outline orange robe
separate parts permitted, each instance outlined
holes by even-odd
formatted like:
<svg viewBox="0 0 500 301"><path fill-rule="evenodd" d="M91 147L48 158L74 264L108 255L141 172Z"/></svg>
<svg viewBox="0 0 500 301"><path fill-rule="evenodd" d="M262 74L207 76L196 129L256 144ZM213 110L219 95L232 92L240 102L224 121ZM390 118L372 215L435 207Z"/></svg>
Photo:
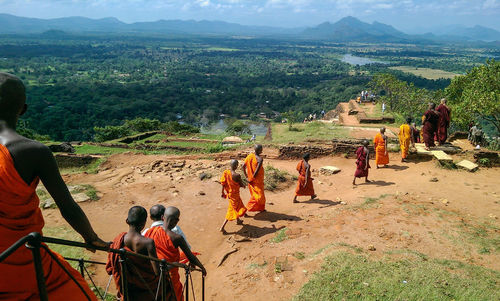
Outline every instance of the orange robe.
<svg viewBox="0 0 500 301"><path fill-rule="evenodd" d="M150 300L154 301L158 285L158 276L156 276L151 265L151 261L136 257L131 256L127 256L127 264L128 300ZM108 274L113 276L118 292L117 297L120 298L123 296L123 290L121 284L121 272L120 255L115 253L108 253L108 260L106 266L106 270ZM124 238L127 232L123 232L116 237L110 247L114 249L119 249L123 248L130 252L134 252L124 245ZM144 279L145 283L140 278Z"/></svg>
<svg viewBox="0 0 500 301"><path fill-rule="evenodd" d="M374 144L375 148L376 158L375 160L377 165L385 165L389 163L389 158L388 154L386 154L385 142L383 137L381 133L379 133L375 136L374 140Z"/></svg>
<svg viewBox="0 0 500 301"><path fill-rule="evenodd" d="M304 165L304 160L301 160L298 164L296 169L299 173L298 179L298 183L295 192L297 197L298 196L311 196L315 195L313 184L313 179L311 178L311 174L310 169L307 176L308 178L307 184L305 181L306 179L306 171L307 171L305 163ZM305 188L304 186L305 183Z"/></svg>
<svg viewBox="0 0 500 301"><path fill-rule="evenodd" d="M229 204L226 215L226 220L232 221L244 215L247 210L242 201L240 195L240 184L232 180L232 174L230 170L225 170L220 180L220 181L224 188L227 194L227 198L229 202Z"/></svg>
<svg viewBox="0 0 500 301"><path fill-rule="evenodd" d="M146 232L144 236L148 237L154 240L156 248L157 254L158 259L164 259L168 262L179 262L180 258L180 252L177 246L176 248L168 235L162 227L152 227ZM178 267L174 267L169 271L172 283L173 284L177 300L179 301L183 300L182 295L183 287L180 278Z"/></svg>
<svg viewBox="0 0 500 301"><path fill-rule="evenodd" d="M264 169L262 165L255 178L253 176L258 164L256 156L253 152L247 156L245 160L246 167L246 171L248 176L249 183L248 185L251 197L246 207L249 211L265 211L265 206L266 200L264 192Z"/></svg>
<svg viewBox="0 0 500 301"><path fill-rule="evenodd" d="M400 131L398 136L399 138L401 153L403 159L407 158L409 151L411 139L411 131L412 131L409 125L408 124L404 124L400 126Z"/></svg>
<svg viewBox="0 0 500 301"><path fill-rule="evenodd" d="M13 160L6 146L0 145L0 254L19 239L32 232L42 233L44 222L42 214L39 208L39 200L36 194L36 188L39 182L38 177L28 186L15 169ZM31 250L22 246L10 256L0 264L0 300L35 300L39 299L37 282ZM42 265L44 272L48 296L48 300L88 300L79 288L56 262L44 249L40 248ZM97 300L95 296L82 276L74 269L58 254L51 251L70 272L85 290L92 300Z"/></svg>

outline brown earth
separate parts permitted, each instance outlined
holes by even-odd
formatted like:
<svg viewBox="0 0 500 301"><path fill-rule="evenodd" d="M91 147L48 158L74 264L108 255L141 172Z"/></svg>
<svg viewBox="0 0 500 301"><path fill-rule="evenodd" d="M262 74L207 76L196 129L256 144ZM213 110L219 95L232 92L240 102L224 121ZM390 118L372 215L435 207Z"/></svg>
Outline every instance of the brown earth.
<svg viewBox="0 0 500 301"><path fill-rule="evenodd" d="M220 186L216 181L227 163L197 158L126 153L111 156L97 174L76 174L63 176L68 184L89 184L95 186L101 197L99 201L80 204L97 232L104 240L111 240L119 233L128 229L125 220L128 209L135 204L148 208L157 203L176 206L181 210L180 224L194 250L203 254L199 257L208 271L206 290L207 300L289 300L320 266L324 257L335 250L350 250L358 248L377 259L389 251L402 252L412 250L436 258L460 260L500 271L500 257L498 253L480 254L478 245L466 233L475 227L483 227L489 235L499 237L500 189L498 183L499 169L481 169L475 173L439 168L435 161L400 163L398 154L390 153L392 163L388 168L371 169L370 178L374 181L368 185L358 178L358 187L351 184L355 167L354 160L337 157L314 159L310 162L316 170L325 165L335 165L343 170L335 175L313 174L318 200L309 200L305 197L299 198L300 204L293 204L294 186L278 192L267 192L267 212L250 215L241 227L232 222L227 225L228 236L217 231L225 216L227 202L220 198ZM57 209L43 210L47 226L67 226ZM265 163L295 174L296 161L266 159ZM105 288L108 278L103 268L96 268L96 283ZM272 242L280 230L286 228L287 239L281 242ZM100 252L91 256L93 260L105 261L107 255ZM200 275L194 275L195 287L200 299ZM202 172L210 173L214 177L201 181L197 175ZM232 254L217 268L222 256L236 248L236 252ZM245 203L250 197L247 189L241 195ZM231 156L225 153L224 159Z"/></svg>

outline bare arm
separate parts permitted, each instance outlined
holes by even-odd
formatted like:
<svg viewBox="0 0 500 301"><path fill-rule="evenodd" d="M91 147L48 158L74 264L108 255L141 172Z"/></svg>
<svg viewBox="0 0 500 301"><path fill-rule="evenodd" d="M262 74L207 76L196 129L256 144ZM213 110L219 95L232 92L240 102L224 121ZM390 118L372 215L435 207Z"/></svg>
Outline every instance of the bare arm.
<svg viewBox="0 0 500 301"><path fill-rule="evenodd" d="M303 186L304 188L308 185L307 184L309 177L310 166L307 162L306 164L306 171L305 182Z"/></svg>
<svg viewBox="0 0 500 301"><path fill-rule="evenodd" d="M84 239L86 243L99 247L108 247L110 244L101 240L94 231L87 217L79 205L75 202L61 176L54 157L48 147L43 146L38 150L37 155L38 158L35 172L39 177L57 205L63 217Z"/></svg>
<svg viewBox="0 0 500 301"><path fill-rule="evenodd" d="M263 163L263 159L259 156L257 159L257 167L254 172L253 174L253 178L254 178L258 175L257 174L261 168Z"/></svg>
<svg viewBox="0 0 500 301"><path fill-rule="evenodd" d="M176 234L176 238L174 240L174 245L180 247L182 251L183 251L190 263L195 265L199 267L202 271L203 275L206 276L207 274L206 270L202 264L198 259L191 251L187 245L186 242L182 236Z"/></svg>
<svg viewBox="0 0 500 301"><path fill-rule="evenodd" d="M147 245L148 256L153 258L157 258L157 255L155 245L153 240L150 240L150 241ZM159 275L159 265L157 261L151 261L152 267L155 274L155 275Z"/></svg>
<svg viewBox="0 0 500 301"><path fill-rule="evenodd" d="M384 135L384 143L385 155L389 154L388 153L387 147L388 141L387 143L388 139L387 136Z"/></svg>
<svg viewBox="0 0 500 301"><path fill-rule="evenodd" d="M247 172L246 168L247 169L246 165L246 161L242 166L242 170L244 175L245 175L245 178L248 178Z"/></svg>
<svg viewBox="0 0 500 301"><path fill-rule="evenodd" d="M238 184L239 182L240 187L244 187L246 186L243 181L241 177L241 175L237 174L236 173L233 177L233 180L237 182Z"/></svg>

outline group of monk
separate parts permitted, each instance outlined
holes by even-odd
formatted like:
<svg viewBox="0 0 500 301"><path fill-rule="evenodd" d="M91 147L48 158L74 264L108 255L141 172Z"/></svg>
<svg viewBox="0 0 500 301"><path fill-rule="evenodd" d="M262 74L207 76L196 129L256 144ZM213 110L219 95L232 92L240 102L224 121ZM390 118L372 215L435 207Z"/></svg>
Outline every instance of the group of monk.
<svg viewBox="0 0 500 301"><path fill-rule="evenodd" d="M451 112L450 108L446 104L446 99L441 99L440 105L436 108L435 103L430 103L428 109L424 114L422 118L422 122L423 126L422 130L423 134L423 141L424 141L426 150L430 150L430 147L435 147L435 142L436 140L440 146L446 142L448 135L448 128L450 124L451 116Z"/></svg>

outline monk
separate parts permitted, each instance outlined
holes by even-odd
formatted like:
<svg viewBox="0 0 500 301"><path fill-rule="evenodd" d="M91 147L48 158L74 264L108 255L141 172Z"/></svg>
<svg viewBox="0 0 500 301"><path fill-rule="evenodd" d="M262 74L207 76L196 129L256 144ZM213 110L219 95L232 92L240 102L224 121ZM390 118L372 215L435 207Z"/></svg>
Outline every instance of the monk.
<svg viewBox="0 0 500 301"><path fill-rule="evenodd" d="M303 159L298 164L296 168L299 173L298 182L295 192L295 196L292 203L298 203L297 198L299 196L310 196L312 200L317 197L314 191L313 183L313 179L311 176L311 167L308 162L310 158L310 153L303 154Z"/></svg>
<svg viewBox="0 0 500 301"><path fill-rule="evenodd" d="M152 221L151 227L163 226L164 222L163 220L164 216L164 213L166 208L162 205L160 204L155 204L157 205L153 205L150 209L150 217L153 222ZM171 230L174 232L182 236L186 242L187 246L191 249L191 247L184 233L179 225L177 225ZM142 235L146 235L144 234L151 228L147 228L142 231Z"/></svg>
<svg viewBox="0 0 500 301"><path fill-rule="evenodd" d="M158 262L146 260L128 255L126 267L127 271L128 293L128 300L156 300L156 294L159 282L159 269ZM133 252L154 258L157 258L154 241L141 235L140 231L144 228L147 218L147 210L139 206L134 206L129 210L126 222L129 226L129 230L118 235L114 240L111 246L114 250L123 248L128 251ZM123 296L123 290L121 281L121 270L120 255L115 253L109 253L106 268L107 273L113 276L118 292L117 297L121 299Z"/></svg>
<svg viewBox="0 0 500 301"><path fill-rule="evenodd" d="M389 158L387 150L387 137L385 134L386 129L387 128L383 127L380 129L380 133L377 134L374 139L374 144L376 156L376 167L378 170L380 164L386 166L389 162Z"/></svg>
<svg viewBox="0 0 500 301"><path fill-rule="evenodd" d="M368 180L368 174L369 170L367 169L371 168L369 162L370 152L368 148L369 143L367 139L363 141L363 146L358 147L357 151L356 149L356 154L357 158L356 163L357 168L356 169L353 182L353 185L356 185L355 181L357 177L358 178L365 177L365 182L367 183L372 182Z"/></svg>
<svg viewBox="0 0 500 301"><path fill-rule="evenodd" d="M400 131L398 135L401 150L402 162L406 162L407 160L406 159L408 156L410 145L413 145L413 133L410 125L412 120L410 119L412 118L406 118L406 123L400 126Z"/></svg>
<svg viewBox="0 0 500 301"><path fill-rule="evenodd" d="M205 268L193 253L189 249L183 237L172 231L172 230L178 223L180 216L180 211L175 207L167 207L164 216L164 223L162 227L152 227L147 231L145 236L154 240L158 258L164 259L168 262L179 262L180 256L179 248L183 251L191 264L197 266L201 269L205 277L207 273ZM174 267L169 272L174 287L176 298L178 301L182 300L182 294L183 290L178 269L178 267Z"/></svg>
<svg viewBox="0 0 500 301"><path fill-rule="evenodd" d="M263 149L262 145L259 144L254 147L254 153L248 155L246 158L242 167L244 175L248 179L249 185L248 185L251 197L246 207L248 211L265 211L265 206L266 200L264 192L264 178L263 159L260 155Z"/></svg>
<svg viewBox="0 0 500 301"><path fill-rule="evenodd" d="M6 73L0 73L0 252L4 251L16 241L32 232L42 233L44 221L39 205L39 200L36 194L36 190L40 179L56 203L63 217L83 238L89 246L98 247L108 247L109 244L101 240L94 231L83 211L73 199L66 186L60 174L55 160L49 148L42 144L19 135L15 131L18 118L27 111L25 88L21 80L14 76ZM40 299L34 266L32 252L23 246L6 259L0 263L0 300L27 300ZM40 248L42 265L45 277L45 282L49 300L68 300L70 295L72 300L96 300L95 296L82 276L74 269L57 253L49 251L55 256L77 281L82 286L83 291L71 279L44 248Z"/></svg>
<svg viewBox="0 0 500 301"><path fill-rule="evenodd" d="M423 138L425 145L425 149L429 151L431 147L435 147L434 138L436 134L439 118L439 112L436 111L435 108L436 107L434 103L429 103L429 106L423 117L423 126L422 130L423 134Z"/></svg>
<svg viewBox="0 0 500 301"><path fill-rule="evenodd" d="M437 107L436 111L439 112L439 116L437 130L437 136L439 145L441 145L445 143L447 139L448 133L448 128L450 124L451 116L451 111L446 104L446 100L444 97L441 101L440 105Z"/></svg>
<svg viewBox="0 0 500 301"><path fill-rule="evenodd" d="M412 144L419 143L421 142L420 132L421 132L416 126L415 122L413 122L410 127L412 132Z"/></svg>
<svg viewBox="0 0 500 301"><path fill-rule="evenodd" d="M244 216L247 210L242 201L240 195L240 187L246 187L242 180L241 175L236 172L238 165L238 160L231 160L230 165L230 169L224 171L222 176L220 180L222 187L221 198L228 198L229 204L225 219L219 231L226 234L224 228L228 221L236 220L238 225L240 225L243 223L240 217Z"/></svg>

